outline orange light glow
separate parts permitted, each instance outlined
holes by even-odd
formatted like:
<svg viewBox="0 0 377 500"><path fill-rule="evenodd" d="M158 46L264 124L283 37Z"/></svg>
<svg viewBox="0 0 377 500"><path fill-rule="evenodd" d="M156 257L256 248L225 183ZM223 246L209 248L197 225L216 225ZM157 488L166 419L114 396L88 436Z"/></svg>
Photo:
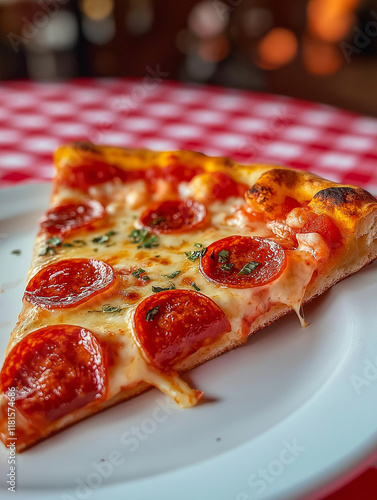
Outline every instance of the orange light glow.
<svg viewBox="0 0 377 500"><path fill-rule="evenodd" d="M199 47L199 54L202 59L206 61L213 62L218 62L224 59L229 54L230 50L230 46L228 40L225 36L220 35L212 38L208 39L201 40Z"/></svg>
<svg viewBox="0 0 377 500"><path fill-rule="evenodd" d="M337 71L343 63L343 59L338 47L328 43L312 39L308 39L304 41L303 48L303 57L305 66L310 73L318 75L328 75Z"/></svg>
<svg viewBox="0 0 377 500"><path fill-rule="evenodd" d="M101 20L109 16L113 12L114 6L114 0L82 0L81 5L81 9L86 16L91 19L97 21Z"/></svg>
<svg viewBox="0 0 377 500"><path fill-rule="evenodd" d="M338 42L346 36L352 25L356 23L355 16L355 9L360 4L360 0L309 0L307 8L308 22L308 31L313 36L324 41L331 42Z"/></svg>
<svg viewBox="0 0 377 500"><path fill-rule="evenodd" d="M284 28L274 28L259 42L258 53L258 59L257 64L264 69L276 69L291 62L297 54L298 44L296 37L292 31Z"/></svg>

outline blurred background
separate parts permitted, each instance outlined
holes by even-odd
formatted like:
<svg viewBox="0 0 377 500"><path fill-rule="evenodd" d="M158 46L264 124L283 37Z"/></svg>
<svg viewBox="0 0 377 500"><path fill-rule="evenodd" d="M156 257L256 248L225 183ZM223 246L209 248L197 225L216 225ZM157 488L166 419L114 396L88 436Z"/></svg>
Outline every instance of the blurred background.
<svg viewBox="0 0 377 500"><path fill-rule="evenodd" d="M40 81L49 81L80 77L143 77L151 71L161 71L171 79L277 93L326 103L377 117L377 0L169 0L0 0L0 80L27 78Z"/></svg>

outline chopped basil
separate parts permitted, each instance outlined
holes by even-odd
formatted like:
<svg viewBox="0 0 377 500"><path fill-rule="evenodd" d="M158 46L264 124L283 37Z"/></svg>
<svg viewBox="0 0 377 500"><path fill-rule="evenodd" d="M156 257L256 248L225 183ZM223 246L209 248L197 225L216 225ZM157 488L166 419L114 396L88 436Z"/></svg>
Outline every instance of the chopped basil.
<svg viewBox="0 0 377 500"><path fill-rule="evenodd" d="M100 313L112 313L119 312L123 309L119 306L111 306L110 304L107 304L103 305L101 310L91 310L87 312L91 313L95 312Z"/></svg>
<svg viewBox="0 0 377 500"><path fill-rule="evenodd" d="M164 275L162 276L168 278L172 279L179 275L181 271L176 271L168 275Z"/></svg>
<svg viewBox="0 0 377 500"><path fill-rule="evenodd" d="M102 306L102 312L107 313L119 312L122 310L120 306L111 306L110 304L106 304Z"/></svg>
<svg viewBox="0 0 377 500"><path fill-rule="evenodd" d="M99 236L92 239L93 244L94 243L103 244L108 242L111 236L112 236L118 233L112 230L103 235Z"/></svg>
<svg viewBox="0 0 377 500"><path fill-rule="evenodd" d="M145 229L138 230L136 229L131 232L132 233L128 236L132 239L131 243L141 243L136 248L153 248L159 246L159 239L156 235L149 233L149 231Z"/></svg>
<svg viewBox="0 0 377 500"><path fill-rule="evenodd" d="M200 243L196 243L193 245L199 248L202 248L204 246Z"/></svg>
<svg viewBox="0 0 377 500"><path fill-rule="evenodd" d="M135 229L130 233L129 237L133 239L132 243L137 243L141 242L146 238L149 233L147 229L140 229L142 230Z"/></svg>
<svg viewBox="0 0 377 500"><path fill-rule="evenodd" d="M56 253L55 247L60 247L69 247L68 248L77 246L79 247L87 245L85 244L87 243L83 240L74 239L71 243L62 242L64 241L58 237L52 237L45 241L46 245L46 246L39 255L42 256L49 254L50 255L55 255ZM111 233L110 231L108 234Z"/></svg>
<svg viewBox="0 0 377 500"><path fill-rule="evenodd" d="M19 255L21 254L21 250L20 249L16 249L14 250L13 251L12 249L11 254L15 255Z"/></svg>
<svg viewBox="0 0 377 500"><path fill-rule="evenodd" d="M87 243L84 240L76 239L74 240L73 241L73 242L75 245L80 247L81 246L86 246Z"/></svg>
<svg viewBox="0 0 377 500"><path fill-rule="evenodd" d="M62 242L62 240L60 238L56 237L52 237L46 241L46 244L54 247L57 246L59 246Z"/></svg>
<svg viewBox="0 0 377 500"><path fill-rule="evenodd" d="M197 291L200 291L200 288L195 284L197 283L192 283L192 287Z"/></svg>
<svg viewBox="0 0 377 500"><path fill-rule="evenodd" d="M105 235L101 235L101 236L96 237L92 239L92 242L95 243L102 244L108 241L109 239L109 237Z"/></svg>
<svg viewBox="0 0 377 500"><path fill-rule="evenodd" d="M140 268L138 268L137 271L131 272L133 273L131 274L137 278L139 278L141 274L147 272L144 269Z"/></svg>
<svg viewBox="0 0 377 500"><path fill-rule="evenodd" d="M159 246L159 240L157 236L153 234L149 236L148 237L148 238L139 245L137 247L138 249L143 248L153 248Z"/></svg>
<svg viewBox="0 0 377 500"><path fill-rule="evenodd" d="M175 285L171 283L170 285L171 286L167 288L152 286L152 292L154 293L158 293L163 291L172 290L176 289Z"/></svg>
<svg viewBox="0 0 377 500"><path fill-rule="evenodd" d="M237 273L237 276L244 275L250 275L260 264L261 263L254 261L252 261L248 263Z"/></svg>
<svg viewBox="0 0 377 500"><path fill-rule="evenodd" d="M207 250L207 248L205 247L200 250L197 250L185 252L186 257L190 260L194 262L194 261L203 256L204 256Z"/></svg>
<svg viewBox="0 0 377 500"><path fill-rule="evenodd" d="M220 268L222 269L220 270L226 271L230 271L232 269L233 265L232 263L226 263L222 264Z"/></svg>
<svg viewBox="0 0 377 500"><path fill-rule="evenodd" d="M145 318L147 322L153 321L155 316L158 312L161 306L159 305L158 305L149 310L146 314L146 318Z"/></svg>
<svg viewBox="0 0 377 500"><path fill-rule="evenodd" d="M46 246L39 255L41 256L50 255L54 255L56 254L55 247L63 245L62 244L62 240L57 237L53 237L46 240Z"/></svg>
<svg viewBox="0 0 377 500"><path fill-rule="evenodd" d="M137 271L132 272L131 274L137 278L138 280L141 276L141 279L144 281L151 281L150 277L146 275L142 276L140 275L146 272L144 269L140 268L138 268Z"/></svg>
<svg viewBox="0 0 377 500"><path fill-rule="evenodd" d="M218 254L218 261L221 263L226 263L228 261L229 257L229 251L223 250L221 250Z"/></svg>

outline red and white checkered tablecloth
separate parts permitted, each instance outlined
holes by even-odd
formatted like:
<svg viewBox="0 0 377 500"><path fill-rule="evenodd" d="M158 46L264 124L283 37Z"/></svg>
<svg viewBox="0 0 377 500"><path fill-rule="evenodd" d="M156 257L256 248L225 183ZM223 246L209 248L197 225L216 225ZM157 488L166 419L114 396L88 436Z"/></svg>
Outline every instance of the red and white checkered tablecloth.
<svg viewBox="0 0 377 500"><path fill-rule="evenodd" d="M283 164L311 171L339 182L357 184L377 194L377 119L358 115L327 106L279 96L204 86L187 85L165 81L158 75L151 74L142 80L109 79L105 80L77 80L65 83L43 84L23 81L0 84L0 187L51 180L53 174L52 155L57 146L71 141L86 140L98 143L163 150L192 149L211 155L229 156L241 162L263 162ZM325 500L371 500L377 498L377 469L371 469Z"/></svg>
<svg viewBox="0 0 377 500"><path fill-rule="evenodd" d="M355 183L377 193L377 120L326 106L277 96L210 87L192 86L155 80L82 80L56 84L40 84L28 82L11 82L0 85L0 186L51 179L53 174L51 155L57 146L69 141L88 140L93 142L158 149L193 149L212 155L227 155L244 162L260 161L285 164L312 171L344 183Z"/></svg>

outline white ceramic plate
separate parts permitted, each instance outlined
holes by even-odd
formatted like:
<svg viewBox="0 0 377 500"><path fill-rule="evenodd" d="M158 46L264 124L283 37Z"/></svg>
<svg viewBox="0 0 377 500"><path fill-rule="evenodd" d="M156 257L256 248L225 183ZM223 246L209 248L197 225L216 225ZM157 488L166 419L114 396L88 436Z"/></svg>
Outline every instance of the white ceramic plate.
<svg viewBox="0 0 377 500"><path fill-rule="evenodd" d="M316 497L332 484L343 482L372 460L377 444L377 349L376 321L377 266L373 265L338 285L306 309L306 318L312 325L302 330L295 315L285 318L253 338L243 347L208 363L186 376L190 383L204 391L207 399L194 409L180 410L156 389L81 423L46 441L17 457L17 493L22 499L79 500L88 498L185 500L200 499L248 500L253 499L288 499ZM48 204L50 185L31 185L0 190L0 357L4 354L9 335L19 312L38 219ZM0 447L0 488L6 493L9 451ZM20 249L21 256L11 252Z"/></svg>

